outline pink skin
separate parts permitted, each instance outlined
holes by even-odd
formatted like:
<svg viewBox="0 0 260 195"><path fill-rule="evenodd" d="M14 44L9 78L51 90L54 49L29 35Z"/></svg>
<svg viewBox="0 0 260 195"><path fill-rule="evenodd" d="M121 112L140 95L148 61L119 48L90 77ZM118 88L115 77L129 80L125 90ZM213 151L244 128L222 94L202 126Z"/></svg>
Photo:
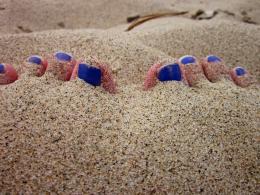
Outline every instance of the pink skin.
<svg viewBox="0 0 260 195"><path fill-rule="evenodd" d="M164 62L158 63L156 63L152 66L151 67L148 71L146 75L143 88L144 90L148 90L154 87L157 83L157 76L162 67L169 65L167 64L164 65L165 61ZM183 68L180 66L181 71L183 79L183 81L186 85L187 83L186 76L183 74L184 72Z"/></svg>
<svg viewBox="0 0 260 195"><path fill-rule="evenodd" d="M108 65L104 63L99 63L98 60L94 59L93 62L101 71L102 75L101 82L102 87L107 91L113 94L117 93L116 84L113 78L112 73ZM73 72L72 73L70 81L76 78L78 73L78 67L80 63L79 61L74 68Z"/></svg>
<svg viewBox="0 0 260 195"><path fill-rule="evenodd" d="M36 76L41 77L43 75L44 75L45 72L48 66L48 64L47 60L43 60L40 68L37 70L36 75Z"/></svg>
<svg viewBox="0 0 260 195"><path fill-rule="evenodd" d="M144 83L144 90L148 90L154 87L157 83L157 74L160 67L162 67L162 64L164 63L158 63L154 64L153 66L151 66L146 75L146 77Z"/></svg>
<svg viewBox="0 0 260 195"><path fill-rule="evenodd" d="M18 79L18 75L17 72L13 66L9 64L5 64L4 67L5 65L5 69L4 73L1 74L0 72L0 85L2 85L9 84L14 82Z"/></svg>
<svg viewBox="0 0 260 195"><path fill-rule="evenodd" d="M208 80L212 82L216 82L220 80L223 77L229 78L229 70L226 66L225 63L221 62L209 62L208 63L207 58L203 58L200 62L202 66L204 73Z"/></svg>
<svg viewBox="0 0 260 195"><path fill-rule="evenodd" d="M196 58L196 63L192 64L182 64L180 59L179 58L179 63L182 71L185 76L186 79L189 86L196 86L198 82L202 79L206 79L204 74L202 66Z"/></svg>
<svg viewBox="0 0 260 195"><path fill-rule="evenodd" d="M74 59L73 59L69 62L57 60L54 56L48 58L48 66L46 71L51 73L60 80L67 81L69 81L71 77L73 70L77 63L78 62Z"/></svg>
<svg viewBox="0 0 260 195"><path fill-rule="evenodd" d="M253 83L255 82L255 80L246 70L246 74L241 76L237 76L236 73L236 69L237 67L234 68L230 70L230 75L235 84L241 87L247 87Z"/></svg>
<svg viewBox="0 0 260 195"><path fill-rule="evenodd" d="M46 71L46 70L48 66L48 61L45 59L43 59L41 65L29 63L28 62L23 65L22 67L22 71L24 72L28 72L29 69L29 72L38 77L39 77L43 76Z"/></svg>

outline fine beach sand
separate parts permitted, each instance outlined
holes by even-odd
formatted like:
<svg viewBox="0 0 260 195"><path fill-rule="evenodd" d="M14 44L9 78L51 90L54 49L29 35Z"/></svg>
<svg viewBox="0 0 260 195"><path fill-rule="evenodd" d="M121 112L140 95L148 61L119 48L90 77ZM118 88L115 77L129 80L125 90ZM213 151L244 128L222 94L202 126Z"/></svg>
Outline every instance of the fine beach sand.
<svg viewBox="0 0 260 195"><path fill-rule="evenodd" d="M56 80L49 72L41 78L23 75L14 83L0 87L0 193L23 194L53 193L64 194L253 194L259 194L259 165L260 91L259 87L260 75L260 5L259 1L230 1L228 5L225 1L212 2L204 1L137 0L123 3L119 0L106 1L82 0L68 2L63 5L61 0L43 0L31 2L27 0L13 1L1 0L0 5L0 62L11 63L17 68L32 54L46 56L60 50L72 53L76 59L86 59L90 56L95 56L100 60L109 63L118 86L118 93L113 96L100 87L95 88L78 79L74 81L64 82ZM158 83L155 88L147 92L141 89L147 71L152 64L161 60L170 60L187 54L203 57L209 54L218 55L225 61L228 67L243 66L256 77L258 83L246 88L240 88L230 81L224 79L216 83L211 83L206 80L201 81L198 86L192 88L177 82ZM186 16L160 18L149 21L126 33L126 17L138 14L147 14L162 10L194 11L199 8L206 9L225 9L235 14L235 16L220 13L211 20L193 20ZM241 19L241 11L246 11L256 24L245 23Z"/></svg>

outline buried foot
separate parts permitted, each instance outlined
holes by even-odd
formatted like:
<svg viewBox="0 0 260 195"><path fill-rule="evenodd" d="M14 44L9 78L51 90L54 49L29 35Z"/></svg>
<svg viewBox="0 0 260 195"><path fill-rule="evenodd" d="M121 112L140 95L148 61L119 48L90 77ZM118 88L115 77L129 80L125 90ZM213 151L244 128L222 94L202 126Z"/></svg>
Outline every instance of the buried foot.
<svg viewBox="0 0 260 195"><path fill-rule="evenodd" d="M92 60L91 65L84 63L82 63L73 58L71 54L60 51L55 53L52 57L46 59L42 57L37 55L33 55L28 58L26 62L22 66L22 70L21 75L26 74L31 76L35 76L40 77L47 73L53 74L56 79L64 81L69 81L74 79L77 77L83 80L87 83L93 86L101 86L107 91L111 93L116 93L116 85L111 72L108 65L104 63L100 63L96 60ZM8 84L13 82L18 79L18 73L12 65L0 64L0 84Z"/></svg>
<svg viewBox="0 0 260 195"><path fill-rule="evenodd" d="M182 57L176 62L168 64L164 63L166 62L158 63L154 64L148 71L145 79L144 86L144 90L148 90L155 86L158 80L162 82L169 81L180 81L191 86L196 86L201 79L207 79L212 82L216 82L223 78L226 78L234 81L235 84L241 87L246 87L255 82L254 80L244 68L238 67L231 70L228 69L223 61L219 57L212 55L210 55L203 59L199 61L195 56L187 55Z"/></svg>

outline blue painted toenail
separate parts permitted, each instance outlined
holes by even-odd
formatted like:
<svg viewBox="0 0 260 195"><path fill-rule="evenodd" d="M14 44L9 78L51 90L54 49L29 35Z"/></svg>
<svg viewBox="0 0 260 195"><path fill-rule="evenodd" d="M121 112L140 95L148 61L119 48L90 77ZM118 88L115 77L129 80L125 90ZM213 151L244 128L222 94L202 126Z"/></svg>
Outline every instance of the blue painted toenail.
<svg viewBox="0 0 260 195"><path fill-rule="evenodd" d="M39 65L41 65L42 61L41 57L36 55L34 55L28 58L28 62L31 63Z"/></svg>
<svg viewBox="0 0 260 195"><path fill-rule="evenodd" d="M240 67L239 67L235 69L237 77L238 76L242 76L246 74L246 72L244 68Z"/></svg>
<svg viewBox="0 0 260 195"><path fill-rule="evenodd" d="M191 64L196 62L196 61L195 57L191 56L184 56L179 59L181 59L181 63L184 64Z"/></svg>
<svg viewBox="0 0 260 195"><path fill-rule="evenodd" d="M4 73L5 69L4 65L2 64L0 64L0 73Z"/></svg>
<svg viewBox="0 0 260 195"><path fill-rule="evenodd" d="M101 84L101 71L100 69L93 66L91 66L87 64L81 63L83 64L79 64L78 71L78 77L88 83L94 86L100 86Z"/></svg>
<svg viewBox="0 0 260 195"><path fill-rule="evenodd" d="M173 64L167 65L161 68L158 74L158 76L157 76L160 81L170 81L172 80L181 81L182 77L181 75L181 71L179 65L177 63Z"/></svg>
<svg viewBox="0 0 260 195"><path fill-rule="evenodd" d="M208 57L207 55L207 61L210 62L221 62L221 59L218 57L213 55L209 55Z"/></svg>
<svg viewBox="0 0 260 195"><path fill-rule="evenodd" d="M63 52L58 52L54 54L56 55L55 56L57 60L69 62L72 60L72 56L70 54Z"/></svg>

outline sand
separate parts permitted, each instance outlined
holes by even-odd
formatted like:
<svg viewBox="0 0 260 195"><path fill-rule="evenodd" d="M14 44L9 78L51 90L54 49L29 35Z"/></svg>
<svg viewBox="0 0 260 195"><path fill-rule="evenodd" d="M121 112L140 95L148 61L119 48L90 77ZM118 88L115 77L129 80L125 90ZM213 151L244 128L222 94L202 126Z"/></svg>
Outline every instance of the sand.
<svg viewBox="0 0 260 195"><path fill-rule="evenodd" d="M6 1L0 1L0 7L6 4L6 9L0 11L1 24L0 47L0 62L10 62L17 68L32 54L47 55L59 50L70 52L78 59L85 59L92 55L103 61L109 63L118 84L118 94L111 95L100 87L92 87L79 79L67 82L57 81L49 72L40 78L26 75L21 75L19 80L12 84L0 87L0 193L23 194L53 193L62 194L249 194L259 194L259 127L260 97L259 82L246 88L240 88L230 81L223 79L215 84L203 79L197 87L192 88L177 82L158 83L156 87L146 93L141 89L147 71L152 64L161 60L170 60L188 54L204 57L209 54L215 54L221 57L230 68L239 65L245 66L260 82L260 25L242 22L239 13L245 9L253 20L260 24L259 10L260 6L258 1L232 1L227 5L223 0L216 3L189 1L131 1L119 4L119 0L107 1L87 1L79 0L74 4L68 3L58 9L52 5L63 1L38 1L40 3L24 1L13 1L12 5ZM225 14L220 14L212 20L193 21L187 17L170 17L153 20L143 24L128 32L123 31L128 27L124 20L130 15L148 13L158 10L193 10L201 7L205 9L225 9L235 13L235 18ZM35 32L24 33L16 29L18 24ZM37 14L28 10L28 6L33 10L41 6L42 13ZM63 21L65 25L61 30L56 24ZM70 9L78 12L71 11L69 16L65 15ZM1 20L8 16L9 22Z"/></svg>

